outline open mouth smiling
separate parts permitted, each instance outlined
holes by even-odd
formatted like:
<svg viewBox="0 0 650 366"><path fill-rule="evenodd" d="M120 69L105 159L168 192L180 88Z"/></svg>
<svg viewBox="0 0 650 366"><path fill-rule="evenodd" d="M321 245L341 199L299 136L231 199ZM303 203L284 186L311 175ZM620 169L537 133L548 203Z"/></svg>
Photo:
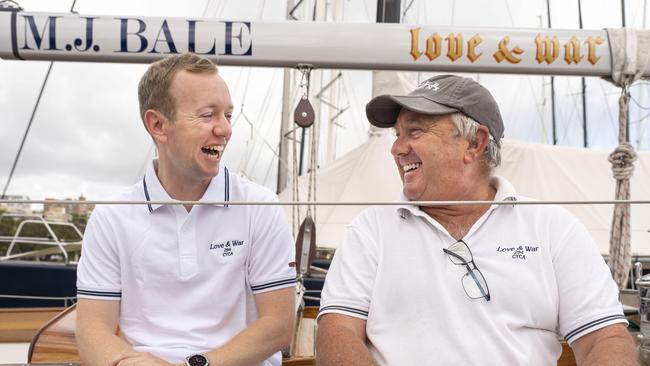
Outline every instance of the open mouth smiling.
<svg viewBox="0 0 650 366"><path fill-rule="evenodd" d="M420 162L415 162L417 163L412 163L403 165L402 168L403 172L406 173L413 171L420 167L423 164Z"/></svg>
<svg viewBox="0 0 650 366"><path fill-rule="evenodd" d="M215 144L213 145L208 145L201 148L201 151L205 154L211 157L215 157L220 158L226 146L222 145Z"/></svg>

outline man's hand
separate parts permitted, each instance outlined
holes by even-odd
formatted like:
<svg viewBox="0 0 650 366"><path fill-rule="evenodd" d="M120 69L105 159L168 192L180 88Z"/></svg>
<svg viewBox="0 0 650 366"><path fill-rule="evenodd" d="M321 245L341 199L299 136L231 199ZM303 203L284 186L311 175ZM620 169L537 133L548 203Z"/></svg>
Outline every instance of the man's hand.
<svg viewBox="0 0 650 366"><path fill-rule="evenodd" d="M174 366L174 365L161 359L154 356L149 353L143 352L139 352L131 351L119 355L110 363L114 366Z"/></svg>

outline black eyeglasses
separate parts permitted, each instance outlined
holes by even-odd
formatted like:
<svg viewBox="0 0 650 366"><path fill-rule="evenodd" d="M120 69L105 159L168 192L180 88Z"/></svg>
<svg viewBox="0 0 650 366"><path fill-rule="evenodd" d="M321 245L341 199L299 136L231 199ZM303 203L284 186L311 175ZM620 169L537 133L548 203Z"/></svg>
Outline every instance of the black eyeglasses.
<svg viewBox="0 0 650 366"><path fill-rule="evenodd" d="M463 240L459 240L447 248L443 248L444 253L447 255L451 262L457 265L464 265L467 269L467 273L462 277L461 282L466 293L471 299L477 299L484 298L488 301L490 301L490 295L488 286L485 278L474 262L471 250Z"/></svg>

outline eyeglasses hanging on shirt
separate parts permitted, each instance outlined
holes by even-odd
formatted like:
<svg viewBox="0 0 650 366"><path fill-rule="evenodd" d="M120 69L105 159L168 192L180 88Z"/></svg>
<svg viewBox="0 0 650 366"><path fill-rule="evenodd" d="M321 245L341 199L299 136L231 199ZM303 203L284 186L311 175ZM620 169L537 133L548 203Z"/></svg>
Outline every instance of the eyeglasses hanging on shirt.
<svg viewBox="0 0 650 366"><path fill-rule="evenodd" d="M447 248L443 248L444 253L448 256L452 263L466 267L467 273L462 277L461 282L466 294L472 299L477 299L484 298L488 301L490 301L490 292L485 278L474 262L471 250L463 240L459 240Z"/></svg>

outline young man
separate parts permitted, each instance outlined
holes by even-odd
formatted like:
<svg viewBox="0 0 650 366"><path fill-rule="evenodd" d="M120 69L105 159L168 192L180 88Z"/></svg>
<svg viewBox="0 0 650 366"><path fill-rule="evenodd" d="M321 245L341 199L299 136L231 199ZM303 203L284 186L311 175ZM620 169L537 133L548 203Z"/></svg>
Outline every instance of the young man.
<svg viewBox="0 0 650 366"><path fill-rule="evenodd" d="M330 268L322 295L317 342L318 365L553 365L562 351L557 338L564 337L571 346L580 365L636 365L635 345L627 331L617 289L605 264L583 225L564 209L545 205L473 205L379 207L366 210L350 225ZM498 107L489 92L471 79L445 75L429 79L407 96L380 96L371 100L366 109L369 121L377 127L394 127L397 135L391 151L403 182L403 197L412 201L524 201L505 179L491 175L500 160L500 143L504 128Z"/></svg>
<svg viewBox="0 0 650 366"><path fill-rule="evenodd" d="M289 227L279 206L251 206L167 205L149 204L98 206L93 213L86 230L78 274L77 341L83 362L87 365L108 365L112 366L185 364L193 366L263 365L281 365L280 350L291 341L294 315L295 272L293 242ZM228 87L218 74L216 66L207 59L190 53L166 58L151 65L142 78L138 89L141 116L145 127L157 146L159 158L153 161L141 182L119 195L118 199L129 201L272 201L278 198L269 190L233 175L220 162L232 132L230 123L233 107ZM116 334L118 324L122 337Z"/></svg>

